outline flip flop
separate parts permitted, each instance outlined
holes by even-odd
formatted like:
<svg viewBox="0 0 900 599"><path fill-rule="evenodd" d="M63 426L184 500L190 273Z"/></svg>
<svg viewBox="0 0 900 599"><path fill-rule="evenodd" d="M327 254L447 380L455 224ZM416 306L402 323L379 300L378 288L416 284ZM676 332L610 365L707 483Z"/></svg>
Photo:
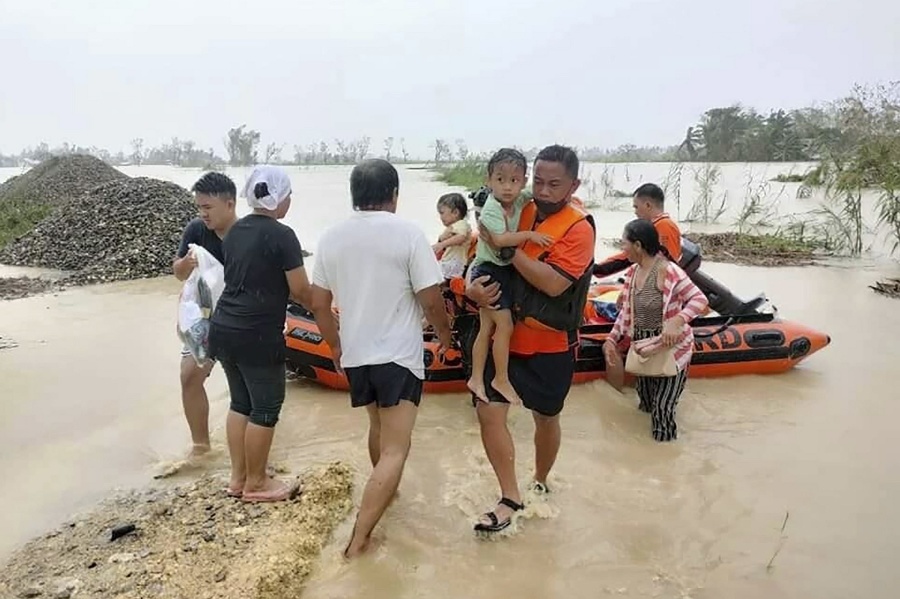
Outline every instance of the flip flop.
<svg viewBox="0 0 900 599"><path fill-rule="evenodd" d="M301 486L299 480L292 484L288 484L281 481L277 487L270 490L254 492L244 492L241 498L244 502L278 502L296 498L301 492Z"/></svg>
<svg viewBox="0 0 900 599"><path fill-rule="evenodd" d="M490 525L479 522L475 524L474 529L477 532L487 532L492 533L501 531L508 527L511 523L511 517L506 518L504 521L500 522L495 512L491 511L484 514L492 521ZM508 507L516 512L524 509L524 504L518 503L510 499L504 497L500 499L499 504Z"/></svg>

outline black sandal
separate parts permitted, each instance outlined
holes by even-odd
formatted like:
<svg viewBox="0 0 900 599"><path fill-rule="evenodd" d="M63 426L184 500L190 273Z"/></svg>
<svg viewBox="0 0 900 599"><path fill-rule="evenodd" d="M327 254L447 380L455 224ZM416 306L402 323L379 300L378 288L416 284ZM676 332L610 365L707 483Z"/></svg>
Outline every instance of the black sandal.
<svg viewBox="0 0 900 599"><path fill-rule="evenodd" d="M499 521L495 512L491 511L484 514L492 521L490 525L479 522L474 525L474 530L478 532L488 532L492 533L501 531L508 527L511 523L511 516L502 522ZM507 507L516 512L524 509L524 504L518 503L503 496L498 503Z"/></svg>

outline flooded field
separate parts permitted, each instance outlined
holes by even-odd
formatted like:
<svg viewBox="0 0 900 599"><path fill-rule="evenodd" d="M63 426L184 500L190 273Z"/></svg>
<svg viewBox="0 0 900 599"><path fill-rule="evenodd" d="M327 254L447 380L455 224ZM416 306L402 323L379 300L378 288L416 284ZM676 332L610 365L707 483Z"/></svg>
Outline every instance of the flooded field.
<svg viewBox="0 0 900 599"><path fill-rule="evenodd" d="M900 345L900 312L897 301L875 294L866 286L882 276L897 276L897 267L878 257L813 267L761 268L705 263L703 269L744 297L765 291L783 316L831 335L832 344L789 374L689 381L679 412L679 441L665 446L653 442L632 390L621 396L601 381L573 388L562 416L563 445L551 484L556 490L545 503L536 503L513 536L497 542L478 542L470 531L475 518L497 500L494 480L480 443L475 415L465 395L428 396L424 398L400 495L377 530L385 542L373 555L348 566L338 556L353 521L341 523L303 597L432 597L452 592L454 597L595 597L794 598L893 597L900 578L893 561L900 552L900 519L894 506L900 494L900 454L890 439L900 410L894 377ZM178 381L179 343L174 332L178 281L166 278L75 289L0 303L0 336L16 340L18 347L0 351L0 443L1 560L29 538L51 528L119 488L183 483L198 473L189 470L171 479L156 481L152 476L182 455L190 440L181 413ZM368 475L364 413L350 409L347 395L303 383L291 383L271 458L294 471L340 459L355 467L357 483ZM348 167L291 168L295 201L286 221L313 254L323 228L349 215ZM418 221L430 237L441 231L434 204L445 188L425 170L402 169L399 212ZM222 451L207 468L225 477L224 418L228 403L224 375L216 368L208 383L215 445ZM664 180L671 165L627 165L614 165L613 186L628 192L642 182ZM520 477L527 482L532 466L530 417L514 409L511 417ZM601 238L617 238L631 211L614 211L608 202L595 209ZM125 173L169 179L188 188L200 171L165 167L126 167ZM781 213L799 212L818 200L796 198L797 184L772 183L774 200L783 184ZM740 197L746 165L722 165L722 183L730 198ZM683 173L680 217L689 215L692 175ZM750 165L771 177L791 170L791 165ZM601 181L604 165L586 165L591 181ZM246 170L228 170L240 186ZM603 195L585 184L580 196ZM598 243L598 259L613 249ZM716 226L724 227L734 220L724 215ZM19 171L2 168L0 180Z"/></svg>

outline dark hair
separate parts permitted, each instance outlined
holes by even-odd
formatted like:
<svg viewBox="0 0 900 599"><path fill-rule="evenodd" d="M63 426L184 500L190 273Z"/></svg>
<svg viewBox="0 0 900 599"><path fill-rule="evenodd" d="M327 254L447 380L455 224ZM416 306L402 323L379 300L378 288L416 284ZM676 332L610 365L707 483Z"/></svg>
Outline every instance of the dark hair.
<svg viewBox="0 0 900 599"><path fill-rule="evenodd" d="M451 210L455 210L461 218L465 218L468 210L467 203L464 197L458 193L449 193L441 196L438 200L437 204L438 208L443 206Z"/></svg>
<svg viewBox="0 0 900 599"><path fill-rule="evenodd" d="M663 190L658 185L651 183L645 183L638 187L633 193L633 197L643 197L650 200L659 207L664 207L665 197Z"/></svg>
<svg viewBox="0 0 900 599"><path fill-rule="evenodd" d="M362 210L376 209L387 205L392 201L394 192L399 189L399 178L397 170L386 160L375 158L362 161L353 168L350 177L350 187L353 209Z"/></svg>
<svg viewBox="0 0 900 599"><path fill-rule="evenodd" d="M644 251L651 256L656 256L659 252L671 261L671 257L666 248L660 243L659 234L653 224L648 221L641 219L635 219L626 224L624 231L624 235L627 240L633 243L639 243Z"/></svg>
<svg viewBox="0 0 900 599"><path fill-rule="evenodd" d="M264 198L270 194L268 189L267 182L263 181L257 183L254 187L254 195L256 199Z"/></svg>
<svg viewBox="0 0 900 599"><path fill-rule="evenodd" d="M552 145L544 148L537 154L535 161L557 162L563 164L567 175L574 180L578 178L580 165L579 160L575 151L568 147L560 145Z"/></svg>
<svg viewBox="0 0 900 599"><path fill-rule="evenodd" d="M473 201L473 207L479 210L483 208L488 198L491 194L491 191L489 187L483 185L477 190L470 192L469 196Z"/></svg>
<svg viewBox="0 0 900 599"><path fill-rule="evenodd" d="M226 199L236 199L237 192L235 184L232 179L223 173L213 171L205 174L195 182L191 189L192 192L217 197L222 197Z"/></svg>
<svg viewBox="0 0 900 599"><path fill-rule="evenodd" d="M500 164L510 164L517 168L521 169L527 175L527 160L523 153L513 148L502 148L494 153L490 159L487 166L487 173L489 178Z"/></svg>

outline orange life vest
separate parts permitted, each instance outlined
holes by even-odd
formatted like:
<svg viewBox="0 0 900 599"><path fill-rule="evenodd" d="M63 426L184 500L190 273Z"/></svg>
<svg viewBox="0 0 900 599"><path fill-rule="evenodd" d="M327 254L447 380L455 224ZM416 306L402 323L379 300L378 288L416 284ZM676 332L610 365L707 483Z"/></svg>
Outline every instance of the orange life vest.
<svg viewBox="0 0 900 599"><path fill-rule="evenodd" d="M518 309L519 317L525 325L541 330L558 331L577 329L582 320L583 308L592 275L592 263L563 294L557 297L549 297L529 285L524 285L520 293L516 294L519 305ZM545 234L555 242L563 238L570 229L583 220L587 220L595 228L593 217L582 208L579 200L578 204L570 203L558 213L548 216L541 223L537 222L538 213L536 204L530 203L522 209L518 230L523 231L531 230ZM549 255L549 247L543 247L528 240L520 249L530 258L544 262Z"/></svg>

